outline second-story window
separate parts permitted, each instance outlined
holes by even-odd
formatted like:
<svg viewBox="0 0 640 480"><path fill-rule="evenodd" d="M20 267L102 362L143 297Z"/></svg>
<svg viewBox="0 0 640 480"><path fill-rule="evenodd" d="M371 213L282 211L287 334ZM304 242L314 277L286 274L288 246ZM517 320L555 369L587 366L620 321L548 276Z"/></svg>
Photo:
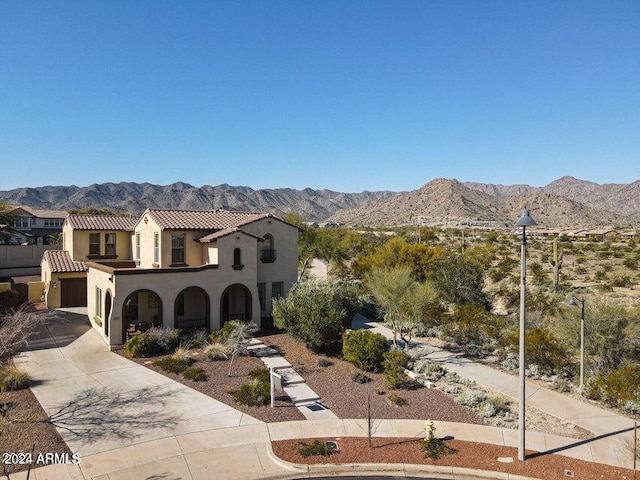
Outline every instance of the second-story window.
<svg viewBox="0 0 640 480"><path fill-rule="evenodd" d="M115 256L116 254L116 233L106 233L105 236L105 255L108 256Z"/></svg>
<svg viewBox="0 0 640 480"><path fill-rule="evenodd" d="M172 264L185 264L185 233L173 233L172 236Z"/></svg>
<svg viewBox="0 0 640 480"><path fill-rule="evenodd" d="M140 236L140 232L136 232L135 235L135 239L136 245L135 243L136 253L136 260L140 260L141 253L141 249L140 240L141 240Z"/></svg>
<svg viewBox="0 0 640 480"><path fill-rule="evenodd" d="M92 255L100 255L100 233L90 233L89 238L89 254Z"/></svg>
<svg viewBox="0 0 640 480"><path fill-rule="evenodd" d="M233 252L233 268L237 270L241 269L243 268L242 261L242 256L241 249L239 248L235 248Z"/></svg>
<svg viewBox="0 0 640 480"><path fill-rule="evenodd" d="M275 261L276 255L275 257L274 241L273 236L269 234L265 234L263 238L262 246L261 251L261 261L264 263L271 263Z"/></svg>
<svg viewBox="0 0 640 480"><path fill-rule="evenodd" d="M159 232L155 232L154 235L154 263L158 264L160 260L160 236Z"/></svg>

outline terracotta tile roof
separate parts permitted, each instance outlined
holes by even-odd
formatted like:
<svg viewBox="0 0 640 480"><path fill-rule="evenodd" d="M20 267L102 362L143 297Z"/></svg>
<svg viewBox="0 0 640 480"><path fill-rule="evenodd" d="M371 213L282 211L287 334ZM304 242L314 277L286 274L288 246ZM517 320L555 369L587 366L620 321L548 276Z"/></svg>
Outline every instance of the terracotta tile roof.
<svg viewBox="0 0 640 480"><path fill-rule="evenodd" d="M72 214L67 217L67 220L75 230L108 230L129 231L133 231L134 227L137 222L138 218L131 216L109 215L76 215Z"/></svg>
<svg viewBox="0 0 640 480"><path fill-rule="evenodd" d="M253 237L260 241L264 240L262 238L253 234L249 233L237 228L227 228L207 235L198 239L199 242L204 243L210 242L219 238L226 237L224 236L230 235L237 232Z"/></svg>
<svg viewBox="0 0 640 480"><path fill-rule="evenodd" d="M270 217L270 213L260 212L234 212L220 209L216 210L197 211L191 210L172 210L148 209L142 216L149 215L162 229L173 230L219 230L239 227L260 219Z"/></svg>
<svg viewBox="0 0 640 480"><path fill-rule="evenodd" d="M52 250L48 250L44 252L43 261L47 261L52 272L57 273L83 272L87 271L87 267L85 263L81 261L73 261L68 251Z"/></svg>

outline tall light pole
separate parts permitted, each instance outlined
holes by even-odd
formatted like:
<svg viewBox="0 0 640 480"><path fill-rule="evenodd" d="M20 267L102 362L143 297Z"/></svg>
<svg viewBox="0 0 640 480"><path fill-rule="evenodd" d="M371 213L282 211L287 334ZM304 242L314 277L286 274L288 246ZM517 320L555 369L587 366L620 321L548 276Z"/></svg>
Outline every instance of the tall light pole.
<svg viewBox="0 0 640 480"><path fill-rule="evenodd" d="M525 453L525 379L526 357L525 343L526 321L526 248L526 227L538 225L530 216L528 210L525 206L520 217L514 226L518 227L522 227L521 248L521 272L520 295L519 341L519 384L520 388L519 411L519 434L520 440L519 445L518 456L519 460L524 461L526 456Z"/></svg>
<svg viewBox="0 0 640 480"><path fill-rule="evenodd" d="M585 300L576 297L572 295L568 305L573 307L578 306L578 302L580 302L581 310L581 317L580 340L580 382L578 392L582 394L584 386L585 357L584 353L585 339Z"/></svg>

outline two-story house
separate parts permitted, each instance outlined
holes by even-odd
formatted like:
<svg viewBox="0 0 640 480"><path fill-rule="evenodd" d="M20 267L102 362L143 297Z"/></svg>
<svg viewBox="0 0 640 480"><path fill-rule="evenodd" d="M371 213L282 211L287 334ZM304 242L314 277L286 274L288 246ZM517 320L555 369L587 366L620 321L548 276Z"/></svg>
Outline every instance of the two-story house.
<svg viewBox="0 0 640 480"><path fill-rule="evenodd" d="M64 248L62 252L48 252L43 259L43 281L47 282L47 300L51 307L62 298L63 280L86 277L86 287L76 285L75 289L84 290L89 319L111 347L122 345L130 333L153 325L181 329L219 329L227 320L240 319L261 324L261 319L271 315L272 298L285 295L296 280L298 228L267 213L230 212L225 210L195 211L149 209L140 218L93 216L69 216L63 228ZM61 294L51 292L60 288Z"/></svg>
<svg viewBox="0 0 640 480"><path fill-rule="evenodd" d="M52 237L61 232L64 219L68 216L68 212L56 210L45 210L22 206L10 206L9 214L11 222L7 229L7 243L17 245L25 244L34 245L46 245L51 243Z"/></svg>

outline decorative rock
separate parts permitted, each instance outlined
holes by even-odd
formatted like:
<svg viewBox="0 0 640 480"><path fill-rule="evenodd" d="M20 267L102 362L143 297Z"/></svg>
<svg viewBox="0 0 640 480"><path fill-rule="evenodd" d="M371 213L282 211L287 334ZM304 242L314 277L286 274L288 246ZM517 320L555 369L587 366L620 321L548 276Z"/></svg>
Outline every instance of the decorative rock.
<svg viewBox="0 0 640 480"><path fill-rule="evenodd" d="M498 457L497 460L498 462L505 463L514 463L514 461L513 457Z"/></svg>

